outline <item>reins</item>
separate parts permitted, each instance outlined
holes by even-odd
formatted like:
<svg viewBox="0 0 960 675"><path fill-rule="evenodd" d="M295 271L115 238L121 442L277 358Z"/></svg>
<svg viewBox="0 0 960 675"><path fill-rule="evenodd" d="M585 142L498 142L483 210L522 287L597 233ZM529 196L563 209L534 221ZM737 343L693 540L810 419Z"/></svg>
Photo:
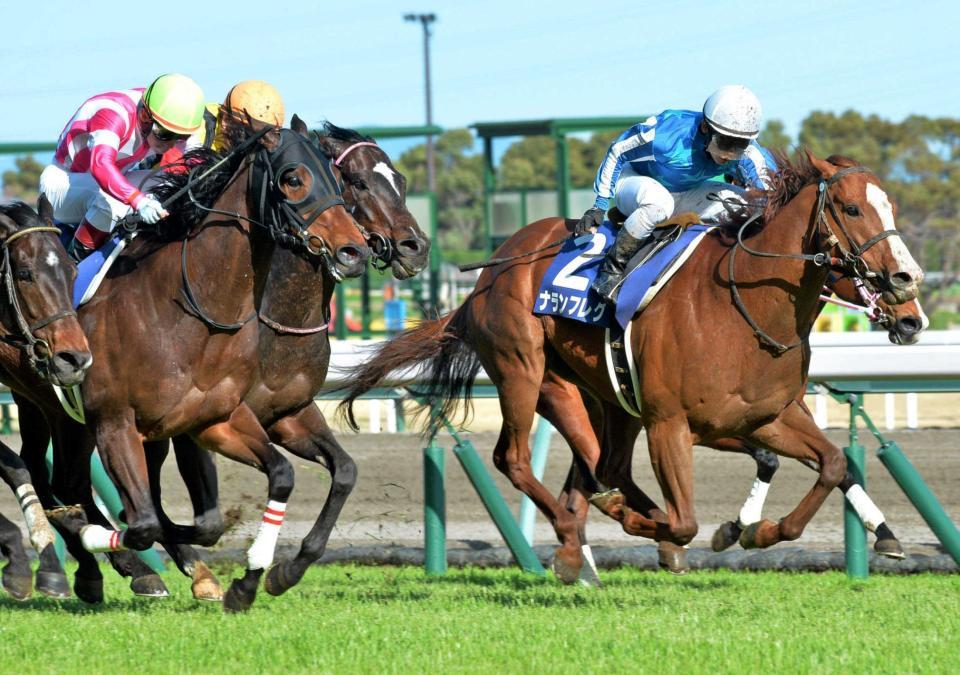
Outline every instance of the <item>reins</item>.
<svg viewBox="0 0 960 675"><path fill-rule="evenodd" d="M801 346L804 340L786 345L769 336L755 321L744 304L734 277L735 256L739 247L754 257L794 259L812 263L816 266L844 270L853 278L855 284L869 278L876 278L876 273L870 271L862 256L864 252L887 237L901 235L895 230L884 230L860 245L852 238L829 196L829 188L845 176L856 173L870 173L864 166L843 167L827 179L819 181L814 221L817 233L824 228L828 234L825 243L827 249L837 246L843 257L829 256L826 250L813 254L795 253L776 253L755 250L746 245L742 238L747 228L761 217L762 213L754 214L738 228L736 242L731 250L728 260L728 274L732 298L735 305L762 344L772 349L779 355ZM835 234L826 215L827 207L845 237L850 249L846 249ZM861 296L867 297L862 289Z"/></svg>

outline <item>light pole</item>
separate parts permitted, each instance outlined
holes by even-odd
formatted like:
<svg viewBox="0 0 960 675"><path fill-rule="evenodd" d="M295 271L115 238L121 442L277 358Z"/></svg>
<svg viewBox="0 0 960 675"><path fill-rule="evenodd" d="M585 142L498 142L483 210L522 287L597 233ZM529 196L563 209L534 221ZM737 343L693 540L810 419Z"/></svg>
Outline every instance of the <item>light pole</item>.
<svg viewBox="0 0 960 675"><path fill-rule="evenodd" d="M417 22L421 23L423 30L424 62L425 90L426 123L428 127L433 125L432 111L430 65L429 40L431 35L430 24L436 21L436 15L432 13L426 14L411 14L404 14L404 20L408 22ZM430 193L435 193L435 174L433 136L427 135L426 142L427 186Z"/></svg>

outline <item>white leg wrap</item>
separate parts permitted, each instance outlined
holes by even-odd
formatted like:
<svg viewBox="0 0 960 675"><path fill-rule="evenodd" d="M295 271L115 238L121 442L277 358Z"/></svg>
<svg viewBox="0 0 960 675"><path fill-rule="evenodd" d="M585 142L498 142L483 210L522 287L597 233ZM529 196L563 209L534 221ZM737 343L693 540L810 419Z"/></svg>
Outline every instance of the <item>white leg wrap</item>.
<svg viewBox="0 0 960 675"><path fill-rule="evenodd" d="M55 535L45 515L41 504L31 484L25 484L17 488L16 493L29 533L31 544L38 553L43 551L47 546L55 541Z"/></svg>
<svg viewBox="0 0 960 675"><path fill-rule="evenodd" d="M267 506L257 536L247 552L248 570L264 569L272 563L280 529L285 512L286 504L270 500Z"/></svg>
<svg viewBox="0 0 960 675"><path fill-rule="evenodd" d="M108 529L99 525L87 525L82 528L80 534L83 547L90 552L111 552L121 550L125 550L122 539L122 532L117 530Z"/></svg>
<svg viewBox="0 0 960 675"><path fill-rule="evenodd" d="M846 498L857 513L866 528L871 532L875 532L878 526L885 522L885 517L860 485L855 484L846 492Z"/></svg>
<svg viewBox="0 0 960 675"><path fill-rule="evenodd" d="M579 581L582 585L596 587L600 585L598 572L591 548L587 543L581 546L583 561L579 576Z"/></svg>
<svg viewBox="0 0 960 675"><path fill-rule="evenodd" d="M768 492L770 487L769 483L761 481L759 478L755 478L749 494L740 511L739 516L739 526L745 527L757 522L761 519L762 509Z"/></svg>

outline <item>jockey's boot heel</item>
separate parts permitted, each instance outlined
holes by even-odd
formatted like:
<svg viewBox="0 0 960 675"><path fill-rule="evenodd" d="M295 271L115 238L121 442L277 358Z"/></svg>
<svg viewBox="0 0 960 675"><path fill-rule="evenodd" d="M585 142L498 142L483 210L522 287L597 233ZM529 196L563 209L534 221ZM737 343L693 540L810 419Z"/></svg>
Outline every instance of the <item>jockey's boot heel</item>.
<svg viewBox="0 0 960 675"><path fill-rule="evenodd" d="M615 303L626 266L632 257L646 241L646 237L638 239L630 234L624 227L618 231L615 242L608 251L603 261L599 272L592 286L593 290L605 301L611 304Z"/></svg>

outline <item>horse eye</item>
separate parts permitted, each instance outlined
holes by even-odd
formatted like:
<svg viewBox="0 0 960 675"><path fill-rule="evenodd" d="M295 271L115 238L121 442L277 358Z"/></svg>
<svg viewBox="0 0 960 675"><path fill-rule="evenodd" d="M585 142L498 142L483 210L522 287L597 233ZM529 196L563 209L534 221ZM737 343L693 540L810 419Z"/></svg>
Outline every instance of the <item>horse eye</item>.
<svg viewBox="0 0 960 675"><path fill-rule="evenodd" d="M302 186L302 182L300 178L292 172L288 172L284 177L285 183L291 187L296 188Z"/></svg>
<svg viewBox="0 0 960 675"><path fill-rule="evenodd" d="M846 214L850 216L855 217L860 215L860 211L858 206L852 204L845 206L844 210Z"/></svg>
<svg viewBox="0 0 960 675"><path fill-rule="evenodd" d="M31 270L26 268L17 270L16 274L16 278L21 281L29 282L33 282L34 278L33 274Z"/></svg>

